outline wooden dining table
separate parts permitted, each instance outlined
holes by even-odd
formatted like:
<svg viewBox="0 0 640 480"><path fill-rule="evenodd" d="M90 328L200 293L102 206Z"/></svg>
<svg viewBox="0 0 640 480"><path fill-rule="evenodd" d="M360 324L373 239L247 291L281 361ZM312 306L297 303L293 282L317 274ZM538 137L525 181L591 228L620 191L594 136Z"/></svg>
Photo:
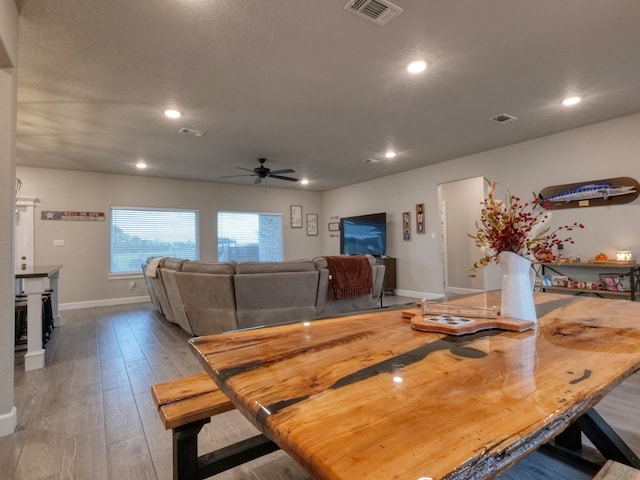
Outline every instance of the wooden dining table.
<svg viewBox="0 0 640 480"><path fill-rule="evenodd" d="M592 407L608 392L640 368L640 302L535 293L538 321L534 329L519 332L496 329L460 336L414 330L407 322L407 313L420 315L420 310L382 310L371 313L225 333L191 339L191 347L205 369L242 414L304 468L315 479L329 480L378 479L383 480L471 479L492 478L593 411ZM500 306L499 291L463 297L454 303L470 307ZM625 451L627 464L637 462L635 454Z"/></svg>

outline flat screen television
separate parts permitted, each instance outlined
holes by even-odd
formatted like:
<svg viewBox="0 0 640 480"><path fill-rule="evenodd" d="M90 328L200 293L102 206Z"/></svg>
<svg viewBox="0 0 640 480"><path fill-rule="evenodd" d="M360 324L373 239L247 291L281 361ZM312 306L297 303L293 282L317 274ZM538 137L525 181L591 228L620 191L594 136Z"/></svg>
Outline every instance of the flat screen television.
<svg viewBox="0 0 640 480"><path fill-rule="evenodd" d="M340 219L340 253L344 255L355 255L368 254L376 256L381 256L386 254L386 212L380 213L350 217L345 217Z"/></svg>

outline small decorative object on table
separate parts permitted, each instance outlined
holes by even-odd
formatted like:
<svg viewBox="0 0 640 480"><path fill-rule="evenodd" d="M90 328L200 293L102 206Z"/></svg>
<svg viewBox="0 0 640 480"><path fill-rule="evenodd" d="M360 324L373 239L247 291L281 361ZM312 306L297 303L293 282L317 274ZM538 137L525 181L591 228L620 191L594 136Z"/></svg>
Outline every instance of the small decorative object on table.
<svg viewBox="0 0 640 480"><path fill-rule="evenodd" d="M423 299L416 309L402 311L402 316L407 319L414 330L447 334L455 336L469 334L488 329L500 329L521 332L535 327L535 322L499 316L496 305L490 308L478 307L473 307L451 304L432 302Z"/></svg>
<svg viewBox="0 0 640 480"><path fill-rule="evenodd" d="M616 251L616 261L622 263L634 263L634 260L633 255L631 251Z"/></svg>
<svg viewBox="0 0 640 480"><path fill-rule="evenodd" d="M477 232L469 235L484 252L484 256L472 266L471 277L475 276L476 270L486 266L492 261L498 263L503 271L501 314L505 316L524 320L537 321L533 297L533 289L535 274L531 267L531 259L551 251L560 244L575 242L570 238L559 239L559 232L563 230L571 231L575 228L585 228L582 224L576 223L559 227L554 230L544 226L552 216L548 210L533 211L540 203L536 195L530 202L523 202L518 196L508 193L504 201L495 198L496 183L487 181L489 188L486 198L481 202L482 207L480 224L476 223Z"/></svg>

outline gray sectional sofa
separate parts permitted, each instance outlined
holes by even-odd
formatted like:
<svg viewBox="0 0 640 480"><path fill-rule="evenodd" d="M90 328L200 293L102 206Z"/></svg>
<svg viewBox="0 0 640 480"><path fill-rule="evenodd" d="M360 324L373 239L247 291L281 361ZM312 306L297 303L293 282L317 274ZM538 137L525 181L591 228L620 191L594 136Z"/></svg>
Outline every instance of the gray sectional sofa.
<svg viewBox="0 0 640 480"><path fill-rule="evenodd" d="M167 258L150 258L148 264L142 265L151 300L155 307L168 320L177 324L192 335L204 335L245 328L308 320L377 307L382 290L385 265L377 265L373 257L367 256L373 280L371 293L350 298L329 299L329 270L325 257L281 262L226 262L214 263Z"/></svg>

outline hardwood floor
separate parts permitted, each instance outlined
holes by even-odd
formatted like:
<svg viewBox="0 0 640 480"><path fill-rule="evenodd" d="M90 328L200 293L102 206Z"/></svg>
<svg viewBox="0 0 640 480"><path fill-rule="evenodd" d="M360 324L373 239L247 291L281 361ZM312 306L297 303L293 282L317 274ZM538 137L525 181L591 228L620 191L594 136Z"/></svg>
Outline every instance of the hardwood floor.
<svg viewBox="0 0 640 480"><path fill-rule="evenodd" d="M61 326L56 329L46 352L45 369L24 372L23 352L16 353L15 380L15 402L18 409L18 430L12 435L0 439L0 478L22 480L66 480L70 479L129 480L139 479L168 480L172 478L171 435L162 426L150 395L150 386L155 383L203 371L186 345L188 335L178 327L160 318L149 304L128 305L62 312ZM640 392L640 375L636 374L606 397L598 409L635 451L640 451L640 421L636 407ZM220 480L310 480L309 476L282 452L276 452L214 477ZM504 480L591 479L592 474L575 469L540 452L535 452L498 478ZM254 434L256 430L236 410L216 417L200 434L200 448L203 453Z"/></svg>

